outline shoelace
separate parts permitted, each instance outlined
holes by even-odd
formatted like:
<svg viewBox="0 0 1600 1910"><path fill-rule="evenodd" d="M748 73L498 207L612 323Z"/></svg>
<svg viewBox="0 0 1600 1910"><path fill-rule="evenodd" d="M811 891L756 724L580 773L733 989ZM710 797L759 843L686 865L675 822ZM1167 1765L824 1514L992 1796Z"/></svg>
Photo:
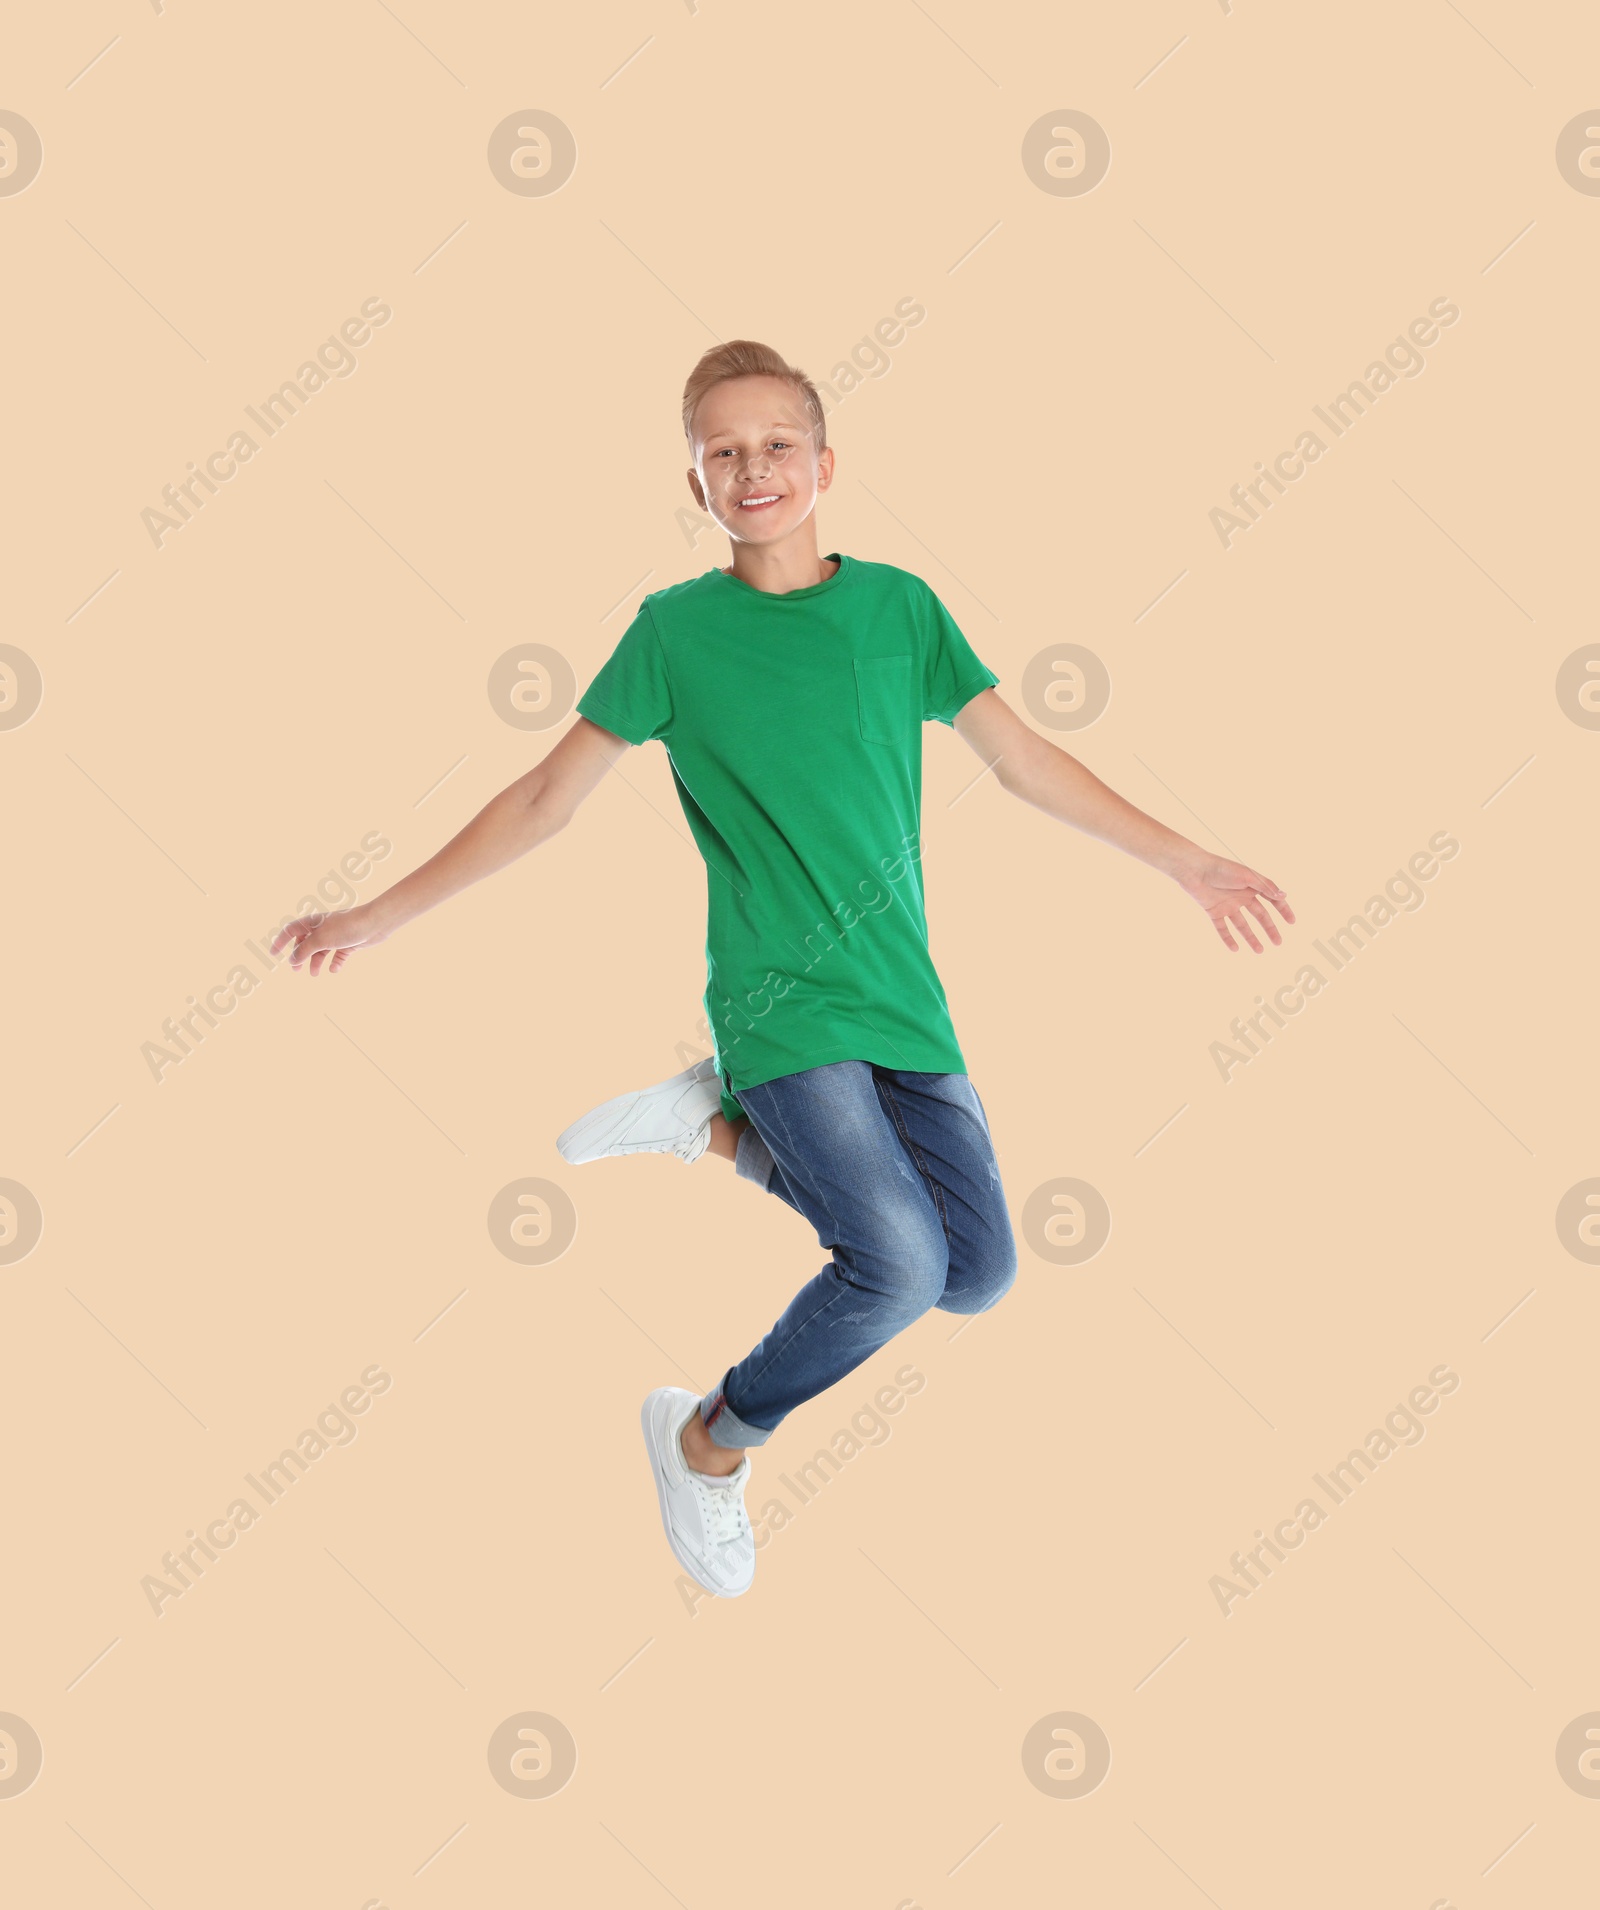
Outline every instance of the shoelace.
<svg viewBox="0 0 1600 1910"><path fill-rule="evenodd" d="M680 1159L691 1160L698 1157L699 1153L703 1151L709 1140L709 1120L699 1127L692 1130L672 1146L670 1151Z"/></svg>
<svg viewBox="0 0 1600 1910"><path fill-rule="evenodd" d="M707 1536L711 1543L719 1545L735 1542L744 1536L746 1524L740 1488L714 1483L697 1473L694 1478L705 1521Z"/></svg>

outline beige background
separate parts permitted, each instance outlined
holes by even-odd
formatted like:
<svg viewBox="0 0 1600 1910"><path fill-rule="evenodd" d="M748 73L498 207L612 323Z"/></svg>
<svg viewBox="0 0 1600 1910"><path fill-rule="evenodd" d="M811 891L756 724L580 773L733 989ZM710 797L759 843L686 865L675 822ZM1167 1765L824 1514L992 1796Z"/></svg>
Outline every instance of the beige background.
<svg viewBox="0 0 1600 1910"><path fill-rule="evenodd" d="M1599 1804L1562 1780L1556 1739L1599 1704L1587 1471L1597 1270L1558 1203L1600 1170L1592 1116L1592 804L1599 737L1557 671L1593 641L1594 198L1557 167L1560 129L1595 106L1600 29L1573 7L1021 7L630 5L587 15L414 0L331 9L95 0L13 23L0 104L38 130L44 169L0 204L10 373L5 642L38 666L44 702L0 739L11 928L0 1175L38 1200L43 1239L0 1272L10 1444L2 1710L38 1732L43 1771L0 1809L18 1902L102 1905L816 1904L1561 1906L1585 1901ZM764 1551L750 1597L688 1613L658 1523L635 1415L651 1386L714 1382L821 1262L809 1230L710 1160L562 1164L553 1137L585 1106L697 1055L705 886L659 748L630 754L563 838L328 980L274 973L157 1082L141 1053L371 831L393 844L362 898L425 857L563 733L513 728L485 693L497 658L543 643L588 682L644 592L726 560L726 540L688 519L678 394L716 337L766 338L823 379L906 297L927 315L837 407L821 543L925 575L1017 702L1029 660L1062 641L1092 649L1114 685L1100 720L1062 741L1139 805L1283 882L1300 916L1281 950L1231 956L1172 884L1008 799L948 730L928 729L924 822L934 946L1019 1223L1033 1190L1070 1176L1105 1197L1113 1229L1092 1260L1056 1265L1027 1237L1015 1293L965 1330L938 1312L784 1427L755 1466L753 1511L908 1360L927 1384ZM1438 298L1461 317L1258 525L1223 549L1207 517ZM1461 852L1265 1050L1224 1084L1208 1049L1442 829ZM1209 1584L1442 1362L1461 1382L1405 1447L1224 1619ZM140 518L371 297L393 310L356 361L158 550ZM393 1378L383 1398L158 1619L140 1584L373 1363ZM578 1746L570 1783L530 1801L493 1781L490 1734L524 1711L558 1718ZM557 1261L519 1265L489 1237L490 1202L525 1177L566 1190L578 1233ZM514 194L489 169L489 133L530 108L571 129L578 166L558 192ZM1027 129L1070 108L1106 129L1111 171L1086 194L1046 192L1021 157ZM1096 1721L1113 1762L1089 1796L1045 1795L1023 1738L1061 1711Z"/></svg>

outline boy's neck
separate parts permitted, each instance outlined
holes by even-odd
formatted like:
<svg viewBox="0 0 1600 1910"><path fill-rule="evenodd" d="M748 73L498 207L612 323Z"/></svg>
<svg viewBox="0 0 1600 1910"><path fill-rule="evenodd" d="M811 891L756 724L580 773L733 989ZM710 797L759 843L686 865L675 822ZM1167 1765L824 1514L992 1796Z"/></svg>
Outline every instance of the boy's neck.
<svg viewBox="0 0 1600 1910"><path fill-rule="evenodd" d="M812 534L803 542L798 535L769 546L757 546L740 543L733 546L733 562L723 570L756 590L772 594L782 594L824 582L838 571L839 565L819 555L816 546L814 519L808 518L803 528Z"/></svg>

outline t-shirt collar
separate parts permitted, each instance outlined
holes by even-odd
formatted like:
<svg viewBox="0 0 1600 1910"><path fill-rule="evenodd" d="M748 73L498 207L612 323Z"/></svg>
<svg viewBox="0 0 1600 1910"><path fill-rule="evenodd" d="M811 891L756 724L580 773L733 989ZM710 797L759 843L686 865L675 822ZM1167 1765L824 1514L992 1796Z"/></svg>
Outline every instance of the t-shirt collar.
<svg viewBox="0 0 1600 1910"><path fill-rule="evenodd" d="M774 603L790 603L810 598L827 591L840 584L851 570L852 560L848 555L837 552L823 554L827 559L835 562L838 567L831 576L815 584L780 593L762 591L719 567L711 569L710 575L750 597Z"/></svg>

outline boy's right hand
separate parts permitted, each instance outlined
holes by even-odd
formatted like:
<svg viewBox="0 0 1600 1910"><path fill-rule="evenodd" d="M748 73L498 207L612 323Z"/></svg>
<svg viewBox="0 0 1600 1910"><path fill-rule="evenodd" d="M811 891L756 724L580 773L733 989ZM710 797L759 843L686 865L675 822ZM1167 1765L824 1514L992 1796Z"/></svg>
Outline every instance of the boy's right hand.
<svg viewBox="0 0 1600 1910"><path fill-rule="evenodd" d="M386 940L391 928L370 903L332 914L318 913L297 918L284 926L272 940L269 951L275 955L291 940L296 944L290 956L290 966L295 970L309 962L312 976L319 975L325 962L329 973L336 973L356 949L374 946Z"/></svg>

